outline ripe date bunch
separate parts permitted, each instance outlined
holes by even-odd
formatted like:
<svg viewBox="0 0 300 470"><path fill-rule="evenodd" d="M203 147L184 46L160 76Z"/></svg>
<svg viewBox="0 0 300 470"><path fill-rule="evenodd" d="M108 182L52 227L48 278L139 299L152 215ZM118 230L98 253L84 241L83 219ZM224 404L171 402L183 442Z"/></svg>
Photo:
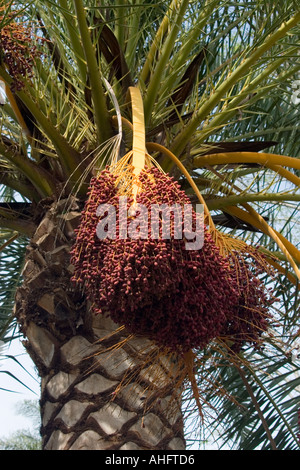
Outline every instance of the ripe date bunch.
<svg viewBox="0 0 300 470"><path fill-rule="evenodd" d="M146 336L160 345L175 351L185 352L194 348L204 348L218 336L231 336L234 347L238 349L245 340L255 343L260 335L267 327L269 299L261 282L250 270L246 262L242 262L237 275L236 264L230 258L222 256L209 231L204 226L204 242L201 249L187 251L184 239L175 239L151 238L151 223L148 224L149 236L145 239L120 238L118 222L116 226L116 239L99 239L96 232L98 222L97 209L101 204L109 204L114 206L118 221L119 193L116 183L117 177L107 169L91 180L88 196L76 234L76 239L71 254L74 267L73 281L83 286L95 314L109 315L116 323L124 325L132 333ZM149 168L142 171L139 177L140 188L136 201L148 208L150 213L151 205L173 204L190 204L190 200L174 179L156 168ZM132 203L132 199L127 199L128 209Z"/></svg>
<svg viewBox="0 0 300 470"><path fill-rule="evenodd" d="M7 70L12 79L11 89L14 91L18 91L22 89L24 85L24 78L31 78L33 75L33 69L35 61L37 58L41 57L41 53L37 45L37 41L43 42L44 40L36 36L31 28L19 22L14 21L13 13L8 13L7 17L12 19L0 29L0 62L5 64ZM5 7L0 7L0 17L5 14ZM16 17L16 12L14 14Z"/></svg>

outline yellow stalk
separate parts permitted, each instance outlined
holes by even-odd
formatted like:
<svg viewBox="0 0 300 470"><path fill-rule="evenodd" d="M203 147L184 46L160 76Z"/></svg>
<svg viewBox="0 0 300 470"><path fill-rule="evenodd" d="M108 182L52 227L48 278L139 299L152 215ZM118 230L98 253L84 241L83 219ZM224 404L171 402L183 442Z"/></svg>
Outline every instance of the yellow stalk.
<svg viewBox="0 0 300 470"><path fill-rule="evenodd" d="M294 259L298 262L300 262L300 253L298 249L280 234L269 226L265 220L253 209L249 205L245 205L245 207L248 212L242 210L236 207L231 206L226 209L229 213L245 221L258 228L271 237L276 243L286 257L289 262L293 268L299 280L300 280L300 271Z"/></svg>
<svg viewBox="0 0 300 470"><path fill-rule="evenodd" d="M273 231L275 235L283 244L286 248L292 255L298 264L300 264L300 251L289 241L281 234L274 229L271 228L267 223L249 204L245 203L246 204L243 204L244 209L254 218L259 221L261 225L261 229L264 227L268 231L268 227Z"/></svg>
<svg viewBox="0 0 300 470"><path fill-rule="evenodd" d="M287 180L291 181L296 186L300 187L300 177L299 177L290 171L283 167L279 165L273 165L269 163L268 164L268 168L279 174L279 175L283 177Z"/></svg>
<svg viewBox="0 0 300 470"><path fill-rule="evenodd" d="M144 118L143 103L141 95L139 89L135 87L130 87L129 89L131 97L132 107L132 113L133 135L133 155L132 164L134 168L134 174L138 176L141 171L145 165L145 156L146 152L145 139L145 129Z"/></svg>
<svg viewBox="0 0 300 470"><path fill-rule="evenodd" d="M137 182L140 173L145 167L146 150L145 141L145 129L144 114L143 103L140 91L137 87L129 87L130 97L131 97L132 113L133 137L132 162L133 170L133 174ZM140 186L136 183L132 187L132 194L135 202L139 187Z"/></svg>
<svg viewBox="0 0 300 470"><path fill-rule="evenodd" d="M275 164L276 165L284 166L300 170L300 159L279 155L266 153L248 152L229 152L225 153L221 153L199 156L194 159L194 162L197 167L201 167L207 165L223 165L235 163L237 164L248 163L256 163L268 167L271 165L273 170Z"/></svg>
<svg viewBox="0 0 300 470"><path fill-rule="evenodd" d="M266 261L278 271L285 275L289 280L292 284L293 283L296 287L298 283L297 278L278 263L271 257L265 255Z"/></svg>

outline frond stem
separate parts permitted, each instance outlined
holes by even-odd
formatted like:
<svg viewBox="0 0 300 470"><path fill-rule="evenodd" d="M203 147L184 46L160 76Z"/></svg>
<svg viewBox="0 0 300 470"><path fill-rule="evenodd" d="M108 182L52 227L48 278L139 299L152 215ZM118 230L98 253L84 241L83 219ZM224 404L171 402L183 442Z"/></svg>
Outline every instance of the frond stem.
<svg viewBox="0 0 300 470"><path fill-rule="evenodd" d="M246 194L234 195L223 197L218 198L206 201L206 203L209 209L212 210L220 209L225 207L234 205L243 204L246 202L272 201L276 202L285 201L300 201L300 194L294 194L284 193L280 194L274 193L268 193L258 194L254 193L252 194Z"/></svg>
<svg viewBox="0 0 300 470"><path fill-rule="evenodd" d="M74 0L75 10L83 48L87 64L88 74L90 83L94 106L95 120L97 128L99 143L105 142L111 135L110 121L106 105L104 91L102 85L101 73L100 66L97 62L95 49L93 46L90 33L87 22L84 8L82 0Z"/></svg>
<svg viewBox="0 0 300 470"><path fill-rule="evenodd" d="M250 152L228 152L226 153L222 153L199 156L194 159L195 166L198 167L205 166L206 164L213 165L223 165L235 163L237 164L248 163L257 163L266 166L271 165L275 165L286 166L295 169L300 170L300 159L297 158L280 155L266 153Z"/></svg>

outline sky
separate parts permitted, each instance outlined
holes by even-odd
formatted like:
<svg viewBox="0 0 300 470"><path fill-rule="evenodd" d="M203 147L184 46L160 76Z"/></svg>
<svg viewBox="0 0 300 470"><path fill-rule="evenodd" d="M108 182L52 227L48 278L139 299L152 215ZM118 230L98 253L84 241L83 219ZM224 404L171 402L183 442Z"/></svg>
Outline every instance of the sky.
<svg viewBox="0 0 300 470"><path fill-rule="evenodd" d="M22 429L29 429L33 426L30 419L19 415L16 408L17 404L25 400L35 400L39 399L40 391L40 383L32 361L27 353L20 340L17 339L1 348L0 365L0 439L6 437L13 433ZM13 374L27 386L30 390L20 383L5 373L2 373L6 370ZM12 359L3 358L6 355L13 355L22 365L26 371ZM1 390L1 388L9 389L10 391ZM32 378L29 374L33 376Z"/></svg>

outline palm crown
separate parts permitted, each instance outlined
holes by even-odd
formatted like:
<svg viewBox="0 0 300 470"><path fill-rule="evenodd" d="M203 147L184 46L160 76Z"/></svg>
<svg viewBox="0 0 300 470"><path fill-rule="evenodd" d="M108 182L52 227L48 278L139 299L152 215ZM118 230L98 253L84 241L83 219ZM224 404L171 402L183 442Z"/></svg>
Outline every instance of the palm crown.
<svg viewBox="0 0 300 470"><path fill-rule="evenodd" d="M206 384L200 387L203 399L219 409L229 439L237 439L244 448L273 444L272 432L277 432L277 446L297 448L297 399L288 394L300 383L296 376L287 386L285 380L297 372L297 364L290 360L297 336L297 286L299 275L300 252L290 239L297 208L300 164L297 158L297 109L291 98L292 87L299 72L297 37L300 15L295 2L266 2L262 0L254 3L209 0L198 2L179 0L158 3L114 2L109 8L105 2L89 2L60 0L55 2L11 2L2 7L0 46L1 54L0 77L7 96L2 111L0 158L3 201L0 208L0 223L3 243L1 255L6 264L8 294L2 297L8 308L12 302L11 290L18 280L17 266L9 267L10 254L34 233L39 219L39 208L48 202L73 195L84 201L92 175L109 164L112 152L127 153L132 141L132 117L128 88L137 86L143 99L146 145L164 171L174 175L193 202L200 193L211 227L246 240L248 245L259 245L267 265L275 268L277 274L273 279L265 273L264 283L270 283L279 299L275 317L279 327L266 338L266 349L254 352L246 347L242 354L243 368L225 367L239 360L221 352L221 346L199 353L198 372ZM283 229L272 226L282 209L288 213ZM234 396L245 411L242 415L236 414L235 401L225 400L225 394ZM3 338L11 323L3 314ZM218 381L224 393L218 394L210 384ZM274 375L270 376L261 373L267 368ZM274 419L276 412L281 419L280 425ZM263 413L269 404L273 411ZM278 336L288 338L279 343ZM229 430L234 421L234 431ZM282 381L287 389L283 392Z"/></svg>

